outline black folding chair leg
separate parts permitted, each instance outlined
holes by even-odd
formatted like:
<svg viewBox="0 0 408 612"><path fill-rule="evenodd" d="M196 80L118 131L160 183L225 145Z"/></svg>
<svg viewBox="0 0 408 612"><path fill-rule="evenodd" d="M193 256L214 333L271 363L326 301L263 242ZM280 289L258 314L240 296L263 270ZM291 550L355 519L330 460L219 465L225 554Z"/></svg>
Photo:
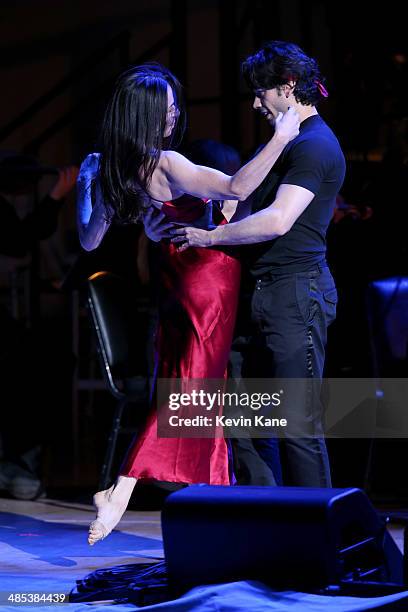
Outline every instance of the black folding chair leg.
<svg viewBox="0 0 408 612"><path fill-rule="evenodd" d="M109 436L105 457L101 472L100 483L100 490L105 490L108 486L111 475L112 464L117 442L118 435L120 428L122 416L124 408L129 401L125 398L124 398L118 402L115 410L111 432Z"/></svg>

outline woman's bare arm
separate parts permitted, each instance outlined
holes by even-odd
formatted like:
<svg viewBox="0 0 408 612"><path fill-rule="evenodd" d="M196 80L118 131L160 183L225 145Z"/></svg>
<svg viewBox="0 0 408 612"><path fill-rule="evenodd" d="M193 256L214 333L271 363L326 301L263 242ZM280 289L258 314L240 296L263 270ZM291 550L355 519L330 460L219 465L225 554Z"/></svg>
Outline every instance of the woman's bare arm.
<svg viewBox="0 0 408 612"><path fill-rule="evenodd" d="M274 135L261 151L235 174L231 176L210 168L195 165L179 153L172 151L163 152L158 168L154 172L150 189L151 193L158 199L174 198L184 192L195 196L216 199L246 200L251 193L256 189L267 175L287 144L299 134L299 115L291 108L285 114L278 117L276 121Z"/></svg>
<svg viewBox="0 0 408 612"><path fill-rule="evenodd" d="M98 176L99 154L94 153L87 156L81 166L77 182L77 221L80 243L85 250L90 251L98 247L107 231L111 223L108 217L108 211L103 201ZM95 200L94 205L92 205L92 181L95 181Z"/></svg>

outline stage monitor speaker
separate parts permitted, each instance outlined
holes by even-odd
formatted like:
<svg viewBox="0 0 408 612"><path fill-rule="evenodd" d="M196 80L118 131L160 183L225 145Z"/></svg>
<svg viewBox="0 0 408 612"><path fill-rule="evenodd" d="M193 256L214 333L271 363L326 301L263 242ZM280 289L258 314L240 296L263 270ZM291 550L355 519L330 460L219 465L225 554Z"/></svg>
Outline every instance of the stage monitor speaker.
<svg viewBox="0 0 408 612"><path fill-rule="evenodd" d="M162 512L162 524L164 548L170 586L178 593L197 585L255 579L276 587L303 590L330 590L351 581L362 581L403 585L403 557L386 530L385 521L380 518L363 491L355 488L343 489L282 487L218 486L192 486L168 496Z"/></svg>

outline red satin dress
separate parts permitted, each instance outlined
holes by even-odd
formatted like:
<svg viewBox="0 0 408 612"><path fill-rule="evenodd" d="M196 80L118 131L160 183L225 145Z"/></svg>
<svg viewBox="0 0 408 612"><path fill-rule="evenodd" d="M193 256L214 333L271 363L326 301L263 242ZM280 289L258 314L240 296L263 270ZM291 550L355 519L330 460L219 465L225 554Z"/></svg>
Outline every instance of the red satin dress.
<svg viewBox="0 0 408 612"><path fill-rule="evenodd" d="M240 278L240 263L236 256L218 248L190 248L181 252L170 242L162 241L161 246L160 284L161 294L159 307L160 319L157 341L158 356L157 373L159 378L205 378L221 379L225 378L236 315ZM154 404L144 428L131 446L119 474L136 478L185 483L230 484L227 446L224 437L206 438L160 438L157 434L157 412ZM173 221L192 223L204 214L206 203L190 196L184 196L172 202L163 203L162 211ZM215 224L226 224L225 219L217 209L213 218Z"/></svg>

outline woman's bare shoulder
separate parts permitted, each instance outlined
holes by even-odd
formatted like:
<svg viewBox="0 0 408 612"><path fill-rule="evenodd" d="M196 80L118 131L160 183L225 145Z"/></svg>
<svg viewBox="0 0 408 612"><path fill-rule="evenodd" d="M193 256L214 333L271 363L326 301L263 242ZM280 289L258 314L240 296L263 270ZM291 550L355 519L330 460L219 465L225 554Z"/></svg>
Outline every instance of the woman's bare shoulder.
<svg viewBox="0 0 408 612"><path fill-rule="evenodd" d="M167 171L181 164L188 163L188 160L181 154L173 150L167 150L161 152L159 163L159 167L164 171Z"/></svg>
<svg viewBox="0 0 408 612"><path fill-rule="evenodd" d="M175 151L166 150L161 152L159 162L153 174L151 182L149 186L149 193L150 197L161 202L174 199L185 193L174 184L174 177L180 173L180 162L182 168L182 161L187 159Z"/></svg>

